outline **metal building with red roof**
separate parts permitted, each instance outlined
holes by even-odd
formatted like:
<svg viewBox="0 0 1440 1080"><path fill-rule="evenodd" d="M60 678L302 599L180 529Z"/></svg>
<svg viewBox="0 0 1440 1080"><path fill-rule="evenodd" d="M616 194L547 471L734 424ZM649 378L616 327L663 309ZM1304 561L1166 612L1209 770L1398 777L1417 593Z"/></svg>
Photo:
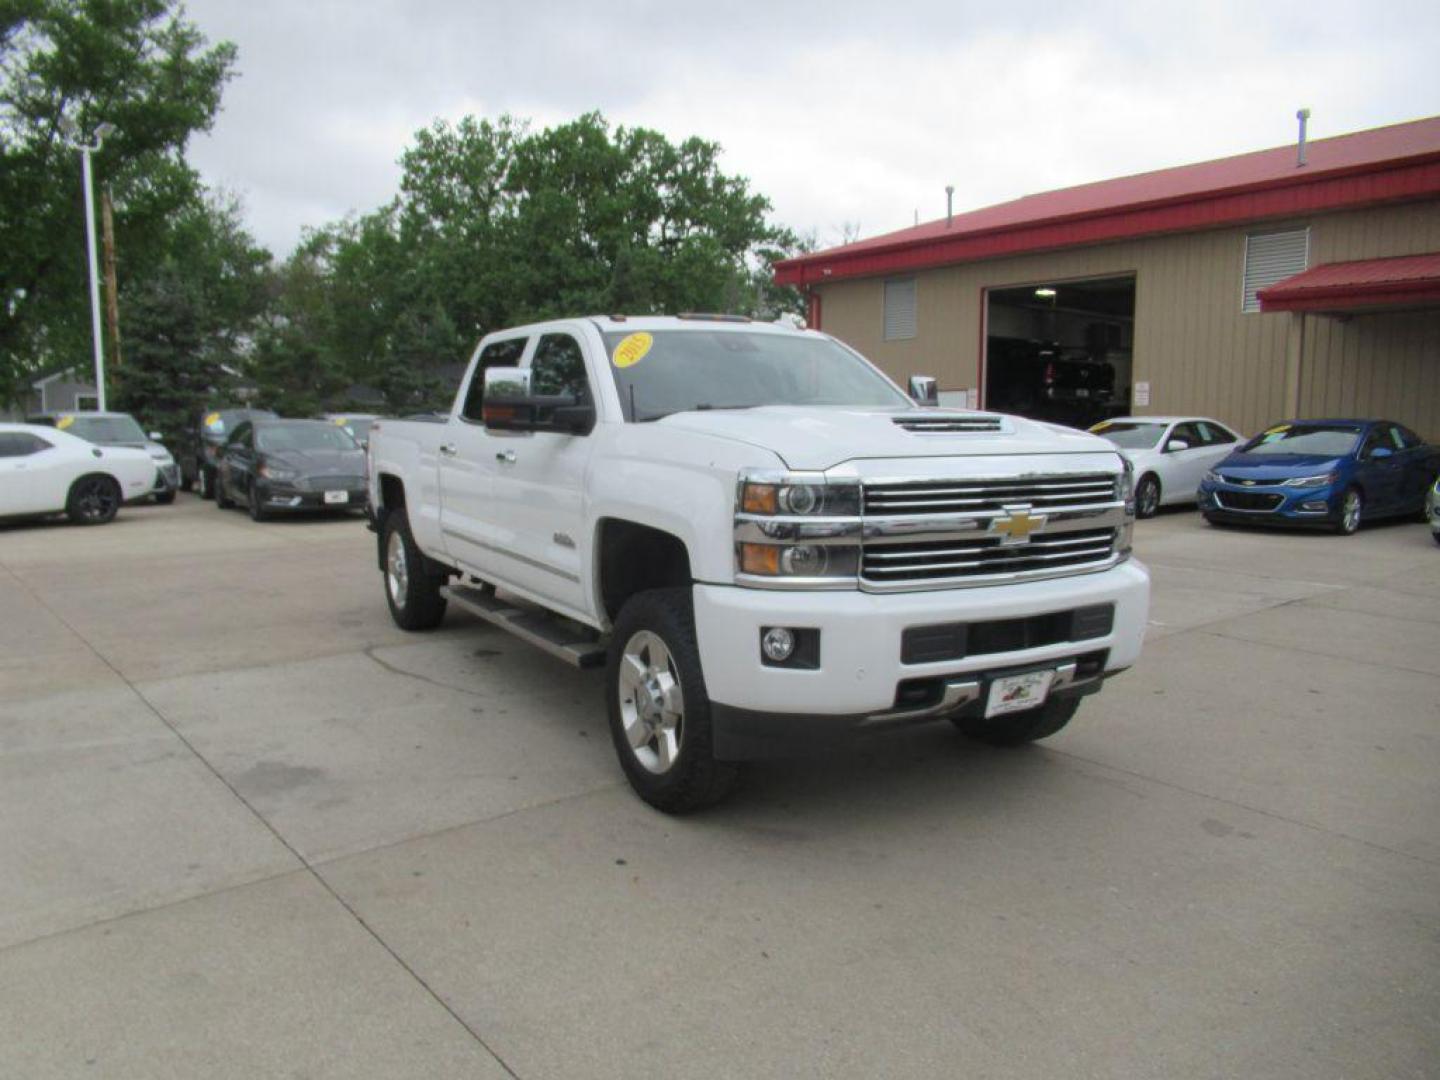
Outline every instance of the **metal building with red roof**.
<svg viewBox="0 0 1440 1080"><path fill-rule="evenodd" d="M1212 414L1250 432L1277 418L1305 415L1385 415L1440 440L1440 116L1033 195L777 263L774 280L803 289L813 323L851 343L895 375L934 373L957 400L1075 423L1128 411Z"/></svg>

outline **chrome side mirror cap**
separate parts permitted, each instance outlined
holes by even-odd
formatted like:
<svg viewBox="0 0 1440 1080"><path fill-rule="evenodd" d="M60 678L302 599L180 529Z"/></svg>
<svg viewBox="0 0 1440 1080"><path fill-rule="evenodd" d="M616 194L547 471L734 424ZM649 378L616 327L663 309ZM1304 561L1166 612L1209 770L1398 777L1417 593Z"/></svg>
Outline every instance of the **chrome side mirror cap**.
<svg viewBox="0 0 1440 1080"><path fill-rule="evenodd" d="M922 375L914 375L909 378L909 395L913 401L922 406L937 406L939 402L938 380L934 376Z"/></svg>

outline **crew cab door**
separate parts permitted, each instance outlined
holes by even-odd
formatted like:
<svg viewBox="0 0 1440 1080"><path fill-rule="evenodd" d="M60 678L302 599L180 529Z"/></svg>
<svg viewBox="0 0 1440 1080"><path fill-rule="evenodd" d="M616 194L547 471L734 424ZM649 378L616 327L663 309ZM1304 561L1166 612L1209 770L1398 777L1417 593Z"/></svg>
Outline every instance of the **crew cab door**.
<svg viewBox="0 0 1440 1080"><path fill-rule="evenodd" d="M519 367L532 339L523 334L487 343L482 349L472 371L462 400L444 429L439 449L438 478L440 495L439 522L443 547L456 564L483 577L493 578L497 574L495 547L502 528L493 495L497 457L512 440L504 435L488 431L483 422L484 371L491 367Z"/></svg>
<svg viewBox="0 0 1440 1080"><path fill-rule="evenodd" d="M589 540L584 529L585 479L595 435L538 431L496 438L494 498L497 567L500 577L556 607L584 615L590 614L583 584L582 560L589 557ZM532 392L538 395L573 395L582 402L593 403L596 399L587 372L585 349L580 338L566 330L540 334L529 361Z"/></svg>

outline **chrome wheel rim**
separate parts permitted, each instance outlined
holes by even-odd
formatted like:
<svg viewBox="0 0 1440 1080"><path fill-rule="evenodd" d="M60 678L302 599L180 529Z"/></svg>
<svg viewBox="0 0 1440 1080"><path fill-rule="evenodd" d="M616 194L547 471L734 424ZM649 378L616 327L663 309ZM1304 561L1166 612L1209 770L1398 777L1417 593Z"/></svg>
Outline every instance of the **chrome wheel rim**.
<svg viewBox="0 0 1440 1080"><path fill-rule="evenodd" d="M618 693L620 713L627 743L639 764L652 774L663 774L672 768L679 756L684 738L684 700L676 664L663 640L651 631L642 630L634 634L625 645L619 667Z"/></svg>
<svg viewBox="0 0 1440 1080"><path fill-rule="evenodd" d="M387 546L387 568L386 572L387 586L391 601L397 609L404 609L408 587L408 566L403 539L399 531L392 531Z"/></svg>
<svg viewBox="0 0 1440 1080"><path fill-rule="evenodd" d="M117 508L118 499L112 485L105 480L95 479L86 483L79 492L77 501L81 515L87 520L100 520L114 513Z"/></svg>
<svg viewBox="0 0 1440 1080"><path fill-rule="evenodd" d="M1158 486L1152 481L1145 481L1141 487L1139 501L1139 516L1148 517L1154 514L1158 505Z"/></svg>
<svg viewBox="0 0 1440 1080"><path fill-rule="evenodd" d="M1342 522L1344 530L1348 533L1356 531L1359 527L1361 514L1361 501L1357 492L1351 490L1345 494L1342 510Z"/></svg>

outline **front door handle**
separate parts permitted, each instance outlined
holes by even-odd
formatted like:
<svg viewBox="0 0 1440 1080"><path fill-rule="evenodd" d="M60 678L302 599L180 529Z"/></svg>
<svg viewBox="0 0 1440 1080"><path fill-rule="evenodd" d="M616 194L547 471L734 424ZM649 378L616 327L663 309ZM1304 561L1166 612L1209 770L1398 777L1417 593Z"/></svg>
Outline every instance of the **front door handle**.
<svg viewBox="0 0 1440 1080"><path fill-rule="evenodd" d="M449 457L455 457L457 453L457 447L453 444L441 444L439 447L439 452L442 456Z"/></svg>
<svg viewBox="0 0 1440 1080"><path fill-rule="evenodd" d="M514 464L516 461L516 453L512 450L506 450L495 453L496 461L504 464Z"/></svg>

